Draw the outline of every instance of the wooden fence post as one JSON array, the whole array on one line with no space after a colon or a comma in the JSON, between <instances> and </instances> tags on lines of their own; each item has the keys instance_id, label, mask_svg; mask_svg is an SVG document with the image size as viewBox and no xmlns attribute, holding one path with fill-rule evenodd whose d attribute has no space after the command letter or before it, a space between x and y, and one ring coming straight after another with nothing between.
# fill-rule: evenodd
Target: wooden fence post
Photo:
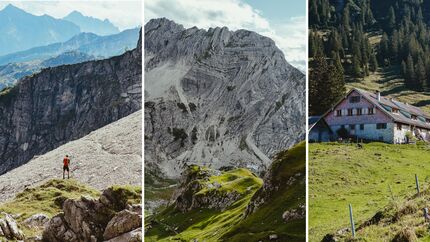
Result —
<instances>
[{"instance_id":1,"label":"wooden fence post","mask_svg":"<svg viewBox=\"0 0 430 242\"><path fill-rule=\"evenodd\" d=\"M349 213L350 217L351 229L353 238L355 238L355 227L353 217L352 205L350 203L349 205Z\"/></svg>"},{"instance_id":2,"label":"wooden fence post","mask_svg":"<svg viewBox=\"0 0 430 242\"><path fill-rule=\"evenodd\" d=\"M418 178L417 174L415 174L415 178L416 186L417 194L419 195L420 194L420 190Z\"/></svg>"}]
</instances>

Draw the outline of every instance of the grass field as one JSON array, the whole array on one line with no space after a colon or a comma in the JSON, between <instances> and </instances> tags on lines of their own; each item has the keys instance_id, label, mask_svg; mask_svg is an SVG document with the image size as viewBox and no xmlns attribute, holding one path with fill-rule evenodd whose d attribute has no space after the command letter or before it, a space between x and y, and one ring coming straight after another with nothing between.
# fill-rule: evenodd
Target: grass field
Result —
<instances>
[{"instance_id":1,"label":"grass field","mask_svg":"<svg viewBox=\"0 0 430 242\"><path fill-rule=\"evenodd\" d=\"M421 183L421 188L425 191L430 185L430 148L427 144L405 145L394 145L378 143L364 144L362 149L352 144L322 143L309 145L309 241L320 241L328 233L333 233L343 228L349 227L348 204L352 204L356 224L358 225L371 218L375 213L384 209L392 203L405 204L406 197L410 197L416 192L414 175L417 174ZM382 234L374 233L376 227L371 230L365 229L357 235L369 241L387 241L391 240L392 233L386 231Z\"/></svg>"}]
</instances>

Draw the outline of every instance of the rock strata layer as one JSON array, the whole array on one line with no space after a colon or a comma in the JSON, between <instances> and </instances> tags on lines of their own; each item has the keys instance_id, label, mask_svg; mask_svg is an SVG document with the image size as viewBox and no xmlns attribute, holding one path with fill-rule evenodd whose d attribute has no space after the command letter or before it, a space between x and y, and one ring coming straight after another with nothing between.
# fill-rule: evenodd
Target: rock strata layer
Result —
<instances>
[{"instance_id":1,"label":"rock strata layer","mask_svg":"<svg viewBox=\"0 0 430 242\"><path fill-rule=\"evenodd\" d=\"M276 46L273 40L250 31L244 30L230 31L227 27L204 30L195 27L187 29L167 19L151 19L145 26L145 159L147 163L158 166L164 174L170 177L179 177L186 164L206 165L216 169L227 166L246 167L256 171L263 171L271 162L271 157L279 151L290 147L305 137L305 76L286 61L282 52Z\"/></svg>"}]
</instances>

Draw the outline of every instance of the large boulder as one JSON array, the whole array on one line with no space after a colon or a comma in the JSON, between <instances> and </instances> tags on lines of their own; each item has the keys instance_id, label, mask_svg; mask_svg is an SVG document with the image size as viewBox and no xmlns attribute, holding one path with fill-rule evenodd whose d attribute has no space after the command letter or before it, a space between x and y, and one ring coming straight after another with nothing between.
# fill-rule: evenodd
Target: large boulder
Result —
<instances>
[{"instance_id":1,"label":"large boulder","mask_svg":"<svg viewBox=\"0 0 430 242\"><path fill-rule=\"evenodd\" d=\"M35 214L31 216L23 221L23 225L24 225L29 228L39 228L44 227L48 224L49 220L49 218L47 215L43 214Z\"/></svg>"},{"instance_id":2,"label":"large boulder","mask_svg":"<svg viewBox=\"0 0 430 242\"><path fill-rule=\"evenodd\" d=\"M98 201L91 198L82 197L80 201L70 200L66 200L63 206L64 216L65 220L70 227L75 233L79 234L82 239L87 239L91 238L91 235L95 235L97 239L101 239L103 234L104 229L107 224L116 212Z\"/></svg>"},{"instance_id":3,"label":"large boulder","mask_svg":"<svg viewBox=\"0 0 430 242\"><path fill-rule=\"evenodd\" d=\"M19 229L17 224L15 220L11 215L6 213L1 213L4 215L4 219L0 219L0 228L1 232L0 235L2 235L9 239L23 240L25 237L23 232Z\"/></svg>"},{"instance_id":4,"label":"large boulder","mask_svg":"<svg viewBox=\"0 0 430 242\"><path fill-rule=\"evenodd\" d=\"M104 191L98 200L90 197L83 197L79 200L68 199L63 204L63 212L55 216L50 220L43 233L43 241L55 242L66 241L70 242L93 241L103 241L119 237L142 226L141 220L142 209L140 205L131 205L127 204L128 191L125 189L117 189L109 188ZM130 238L130 240L120 240L123 241L139 241L134 239L139 237L134 233L127 234L120 238Z\"/></svg>"},{"instance_id":5,"label":"large boulder","mask_svg":"<svg viewBox=\"0 0 430 242\"><path fill-rule=\"evenodd\" d=\"M141 242L142 240L142 228L139 228L132 231L128 232L116 237L104 242Z\"/></svg>"},{"instance_id":6,"label":"large boulder","mask_svg":"<svg viewBox=\"0 0 430 242\"><path fill-rule=\"evenodd\" d=\"M14 218L9 214L5 214L5 219L9 227L10 231L10 232L13 237L14 238L18 240L23 240L25 237L23 232L19 229L17 224Z\"/></svg>"},{"instance_id":7,"label":"large boulder","mask_svg":"<svg viewBox=\"0 0 430 242\"><path fill-rule=\"evenodd\" d=\"M1 233L7 238L11 238L11 234L9 228L5 219L0 219L0 230L2 231Z\"/></svg>"},{"instance_id":8,"label":"large boulder","mask_svg":"<svg viewBox=\"0 0 430 242\"><path fill-rule=\"evenodd\" d=\"M107 226L103 236L105 240L108 240L121 235L122 234L129 232L142 226L142 215L128 210L124 210L120 212L117 215L111 219Z\"/></svg>"},{"instance_id":9,"label":"large boulder","mask_svg":"<svg viewBox=\"0 0 430 242\"><path fill-rule=\"evenodd\" d=\"M47 227L44 232L44 238L51 238L51 241L91 241L92 237L97 240L102 240L104 231L106 226L115 213L116 212L99 201L88 197L81 197L81 200L75 200L69 199L64 202L63 207L64 214L57 217L54 217Z\"/></svg>"},{"instance_id":10,"label":"large boulder","mask_svg":"<svg viewBox=\"0 0 430 242\"><path fill-rule=\"evenodd\" d=\"M61 241L69 241L71 242L78 241L75 232L70 229L67 225L64 219L64 213L60 213L52 218L48 223L44 231L42 236L44 241L60 242Z\"/></svg>"}]
</instances>

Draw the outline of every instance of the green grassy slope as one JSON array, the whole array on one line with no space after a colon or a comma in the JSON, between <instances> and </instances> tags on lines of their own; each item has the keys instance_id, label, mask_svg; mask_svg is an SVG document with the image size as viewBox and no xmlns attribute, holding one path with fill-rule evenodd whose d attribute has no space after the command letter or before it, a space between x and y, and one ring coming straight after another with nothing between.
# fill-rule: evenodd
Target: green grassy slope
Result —
<instances>
[{"instance_id":1,"label":"green grassy slope","mask_svg":"<svg viewBox=\"0 0 430 242\"><path fill-rule=\"evenodd\" d=\"M427 144L407 145L394 145L378 143L364 144L362 149L352 144L322 143L322 144L309 144L309 229L310 241L320 241L326 234L335 232L340 229L349 227L348 204L352 204L354 212L355 221L358 226L369 219L377 212L382 210L387 206L395 202L403 203L406 196L412 196L415 192L415 181L414 174L418 174L422 189L429 187L430 177L430 149ZM391 240L396 230L393 226L390 233L382 232L378 234L363 231L358 235L372 241L384 241Z\"/></svg>"},{"instance_id":2,"label":"green grassy slope","mask_svg":"<svg viewBox=\"0 0 430 242\"><path fill-rule=\"evenodd\" d=\"M145 241L168 241L172 240L189 241L192 239L216 241L235 224L239 222L243 212L252 196L262 186L262 180L246 169L241 168L225 172L217 176L212 176L207 179L200 179L196 181L204 187L194 195L203 195L217 188L209 188L207 184L217 182L222 186L217 190L221 193L225 193L235 191L242 195L240 199L223 211L208 208L194 209L188 212L183 213L177 210L176 211L172 205L162 212L156 215L148 217L145 226L152 226L145 234Z\"/></svg>"},{"instance_id":3,"label":"green grassy slope","mask_svg":"<svg viewBox=\"0 0 430 242\"><path fill-rule=\"evenodd\" d=\"M247 217L233 228L229 233L223 237L228 241L266 241L270 234L276 234L281 241L305 241L305 218L293 220L287 223L283 221L282 216L283 212L289 209L296 208L300 205L305 205L305 184L304 180L305 170L305 141L289 150L278 154L269 171L272 185L279 186L279 190L263 195L261 190L255 196L262 196L266 195L267 202L254 213ZM290 177L294 177L298 173L302 174L291 186L286 184Z\"/></svg>"},{"instance_id":4,"label":"green grassy slope","mask_svg":"<svg viewBox=\"0 0 430 242\"><path fill-rule=\"evenodd\" d=\"M99 197L100 192L84 185L73 179L68 180L53 179L37 187L25 189L24 191L16 195L15 199L0 205L0 210L12 214L21 214L20 218L24 219L38 213L43 213L49 216L53 216L61 211L61 206L64 201L69 198L76 199L82 196Z\"/></svg>"},{"instance_id":5,"label":"green grassy slope","mask_svg":"<svg viewBox=\"0 0 430 242\"><path fill-rule=\"evenodd\" d=\"M427 190L418 197L416 195L403 199L393 199L387 206L376 213L375 214L372 221L360 227L357 233L357 239L366 239L370 241L381 239L385 241L430 241L429 225L425 221L423 214L422 208L430 206L429 199L429 190ZM351 235L347 235L341 239L347 239L351 238Z\"/></svg>"},{"instance_id":6,"label":"green grassy slope","mask_svg":"<svg viewBox=\"0 0 430 242\"><path fill-rule=\"evenodd\" d=\"M305 241L305 218L291 220L287 223L283 221L282 214L287 210L295 208L305 203L305 185L304 181L305 167L305 143L303 142L293 148L279 154L265 178L270 178L270 184L280 188L275 191L261 188L263 181L248 170L241 168L206 177L197 175L191 175L198 178L197 183L203 186L191 196L221 196L227 193L236 192L241 194L240 198L227 208L221 210L206 208L195 208L187 212L182 212L176 209L174 204L157 214L145 218L145 241L189 241L195 239L199 241L267 241L270 234L275 234L283 241ZM264 197L266 202L245 218L245 211L252 200ZM207 170L192 165L191 169L195 169L194 174ZM293 182L287 184L291 177L294 177ZM218 187L209 185L219 183Z\"/></svg>"}]
</instances>

